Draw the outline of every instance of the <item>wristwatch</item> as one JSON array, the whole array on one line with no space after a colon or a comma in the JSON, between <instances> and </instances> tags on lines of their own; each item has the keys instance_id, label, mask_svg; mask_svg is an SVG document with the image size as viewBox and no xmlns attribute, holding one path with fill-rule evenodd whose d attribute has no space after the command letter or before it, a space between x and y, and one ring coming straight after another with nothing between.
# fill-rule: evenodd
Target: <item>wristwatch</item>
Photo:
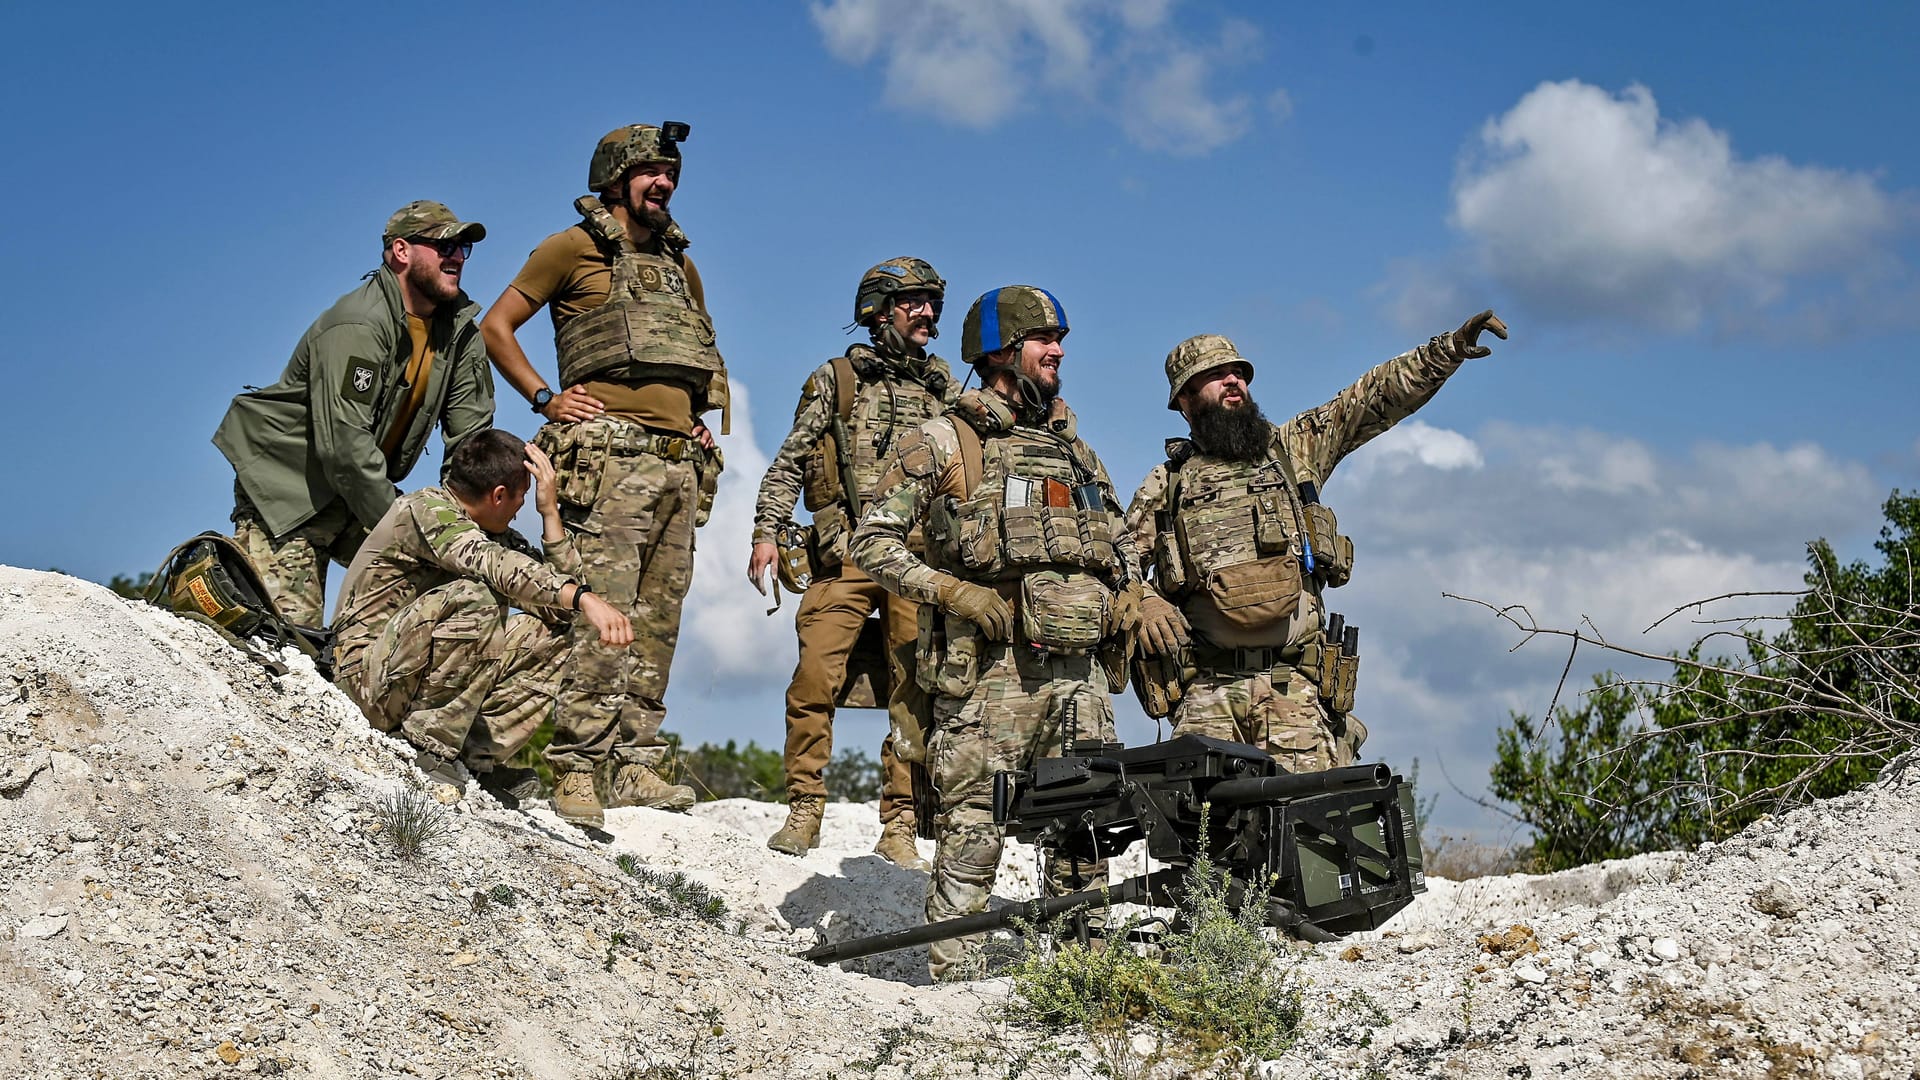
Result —
<instances>
[{"instance_id":1,"label":"wristwatch","mask_svg":"<svg viewBox=\"0 0 1920 1080\"><path fill-rule=\"evenodd\" d=\"M547 387L542 387L532 396L532 410L536 412L542 412L554 398L555 394Z\"/></svg>"}]
</instances>

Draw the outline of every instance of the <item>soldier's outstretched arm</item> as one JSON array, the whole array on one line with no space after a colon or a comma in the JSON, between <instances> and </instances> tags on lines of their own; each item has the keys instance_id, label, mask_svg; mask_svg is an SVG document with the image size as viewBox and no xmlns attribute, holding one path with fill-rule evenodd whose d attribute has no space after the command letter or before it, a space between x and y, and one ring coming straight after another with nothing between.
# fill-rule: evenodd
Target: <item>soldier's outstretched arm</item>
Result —
<instances>
[{"instance_id":1,"label":"soldier's outstretched arm","mask_svg":"<svg viewBox=\"0 0 1920 1080\"><path fill-rule=\"evenodd\" d=\"M1373 368L1322 406L1296 416L1282 428L1295 463L1321 484L1342 458L1423 407L1465 361L1491 355L1491 349L1478 343L1486 331L1505 340L1508 328L1490 309L1470 317L1458 330L1447 332Z\"/></svg>"}]
</instances>

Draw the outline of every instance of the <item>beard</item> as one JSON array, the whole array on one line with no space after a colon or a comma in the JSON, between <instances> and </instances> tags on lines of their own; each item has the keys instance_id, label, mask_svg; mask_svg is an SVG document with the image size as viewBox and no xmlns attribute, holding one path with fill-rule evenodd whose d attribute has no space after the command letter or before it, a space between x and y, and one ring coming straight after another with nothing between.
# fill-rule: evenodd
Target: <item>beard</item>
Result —
<instances>
[{"instance_id":1,"label":"beard","mask_svg":"<svg viewBox=\"0 0 1920 1080\"><path fill-rule=\"evenodd\" d=\"M1199 406L1189 421L1193 441L1203 453L1233 461L1256 461L1266 458L1272 436L1271 426L1255 401L1248 395L1243 405L1231 409L1219 403Z\"/></svg>"},{"instance_id":2,"label":"beard","mask_svg":"<svg viewBox=\"0 0 1920 1080\"><path fill-rule=\"evenodd\" d=\"M459 295L460 287L457 282L448 280L442 271L442 263L429 268L424 261L415 261L407 267L406 280L422 295L439 304L451 301Z\"/></svg>"},{"instance_id":3,"label":"beard","mask_svg":"<svg viewBox=\"0 0 1920 1080\"><path fill-rule=\"evenodd\" d=\"M628 207L632 217L638 225L656 235L663 233L672 225L673 220L668 209L651 207L644 204Z\"/></svg>"}]
</instances>

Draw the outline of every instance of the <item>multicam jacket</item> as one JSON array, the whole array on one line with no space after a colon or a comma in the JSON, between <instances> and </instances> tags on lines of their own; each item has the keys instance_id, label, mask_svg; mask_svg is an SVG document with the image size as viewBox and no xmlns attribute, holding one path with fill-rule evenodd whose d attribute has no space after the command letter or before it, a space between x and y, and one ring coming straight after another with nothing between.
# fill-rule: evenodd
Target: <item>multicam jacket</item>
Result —
<instances>
[{"instance_id":1,"label":"multicam jacket","mask_svg":"<svg viewBox=\"0 0 1920 1080\"><path fill-rule=\"evenodd\" d=\"M340 498L360 523L371 529L397 497L396 483L410 474L436 424L441 425L448 453L469 435L492 425L494 394L491 368L475 322L480 308L463 293L441 307L430 324L435 356L422 404L391 460L379 445L408 389L403 376L412 350L398 279L384 266L322 314L301 337L278 383L236 396L212 440L234 466L238 480L274 537L288 533Z\"/></svg>"},{"instance_id":2,"label":"multicam jacket","mask_svg":"<svg viewBox=\"0 0 1920 1080\"><path fill-rule=\"evenodd\" d=\"M936 501L946 499L956 509L976 495L985 496L994 485L1007 485L1010 466L1045 480L1058 470L1059 480L1096 486L1101 493L1100 516L1119 516L1109 476L1097 456L1077 435L1077 420L1064 401L1056 400L1049 416L1039 424L1018 417L1010 402L991 389L961 395L947 414L927 422L901 439L879 484L880 494L869 508L852 538L851 555L856 564L890 591L920 603L936 603L939 570L909 549L909 535L934 514ZM963 565L946 565L941 568L965 579L1000 580L1048 560L1037 557L1029 564L1014 551L1022 540L1033 540L1037 551L1050 550L1047 536L997 536L1002 556L982 552L981 565L990 566L996 559L1002 568L972 572ZM975 480L975 492L966 490L958 424L970 422L982 437L984 474ZM1109 587L1125 583L1137 561L1131 539L1122 531L1105 536L1114 568ZM960 538L928 535L929 559L947 562L937 548ZM1057 470L1041 459L1043 454L1059 459ZM1023 458L1025 465L999 464Z\"/></svg>"},{"instance_id":3,"label":"multicam jacket","mask_svg":"<svg viewBox=\"0 0 1920 1080\"><path fill-rule=\"evenodd\" d=\"M774 543L777 529L790 518L802 496L812 513L822 571L845 562L848 538L868 502L876 495L892 449L905 437L940 412L958 395L946 363L937 356L891 357L864 343L848 349L846 366L832 360L820 366L805 381L792 428L772 460L761 483L754 519L753 543ZM844 420L859 503L850 508L841 489L833 428L842 389L837 385L836 366L848 367L855 378L850 415Z\"/></svg>"},{"instance_id":4,"label":"multicam jacket","mask_svg":"<svg viewBox=\"0 0 1920 1080\"><path fill-rule=\"evenodd\" d=\"M1235 639L1235 630L1220 617L1216 598L1203 584L1212 572L1243 554L1249 559L1272 550L1302 556L1301 534L1314 526L1301 501L1299 484L1321 488L1341 459L1424 406L1464 361L1451 331L1377 366L1327 402L1274 428L1274 451L1266 462L1234 462L1204 454L1186 440L1168 440L1170 458L1178 461L1180 507L1168 506L1173 474L1169 462L1154 467L1135 495L1125 517L1143 576L1153 566L1153 586L1182 609L1198 631L1220 646L1299 645L1320 636L1324 616L1323 589L1346 580L1344 571L1330 583L1323 567L1338 554L1322 549L1320 572L1302 575L1297 608L1261 640ZM1225 525L1249 534L1267 527L1277 536L1211 535ZM1219 513L1215 508L1238 501L1249 503L1246 514ZM1286 481L1265 485L1260 477L1270 470Z\"/></svg>"},{"instance_id":5,"label":"multicam jacket","mask_svg":"<svg viewBox=\"0 0 1920 1080\"><path fill-rule=\"evenodd\" d=\"M485 583L508 603L534 613L550 622L567 622L573 614L559 606L559 593L567 583L581 579L581 561L569 536L547 546L543 556L515 530L486 534L445 488L429 487L400 497L373 529L347 572L334 622L337 663L344 669L356 663L362 651L376 641L389 620L428 591L457 579L473 579Z\"/></svg>"}]
</instances>

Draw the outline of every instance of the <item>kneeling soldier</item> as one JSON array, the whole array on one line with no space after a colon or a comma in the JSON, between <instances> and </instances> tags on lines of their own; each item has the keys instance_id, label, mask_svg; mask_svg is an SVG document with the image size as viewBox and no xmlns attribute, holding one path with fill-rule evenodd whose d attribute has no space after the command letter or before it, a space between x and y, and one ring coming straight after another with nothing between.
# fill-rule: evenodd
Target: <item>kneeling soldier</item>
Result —
<instances>
[{"instance_id":1,"label":"kneeling soldier","mask_svg":"<svg viewBox=\"0 0 1920 1080\"><path fill-rule=\"evenodd\" d=\"M398 731L421 751L426 764L462 762L485 781L528 742L542 721L552 714L569 641L566 626L576 612L612 647L631 641L630 620L578 583L581 563L560 520L552 464L540 450L506 431L489 428L461 444L447 460L443 487L431 487L400 497L375 526L349 568L335 621L337 682L381 731ZM511 525L531 485L543 523L544 563Z\"/></svg>"},{"instance_id":2,"label":"kneeling soldier","mask_svg":"<svg viewBox=\"0 0 1920 1080\"><path fill-rule=\"evenodd\" d=\"M1290 772L1318 771L1355 762L1367 729L1352 715L1358 633L1324 611L1323 591L1346 583L1353 567L1353 546L1318 493L1340 460L1424 405L1465 360L1491 354L1477 342L1482 331L1506 338L1505 325L1489 311L1371 370L1328 402L1277 426L1267 421L1247 389L1255 370L1227 338L1207 333L1182 341L1166 358L1169 405L1189 422L1191 438L1167 440L1168 460L1151 471L1128 508L1127 521L1143 569L1152 568L1139 637L1144 660L1135 673L1149 714L1172 716L1177 733L1204 735L1261 746Z\"/></svg>"},{"instance_id":3,"label":"kneeling soldier","mask_svg":"<svg viewBox=\"0 0 1920 1080\"><path fill-rule=\"evenodd\" d=\"M818 367L806 380L792 429L772 461L760 487L748 575L761 591L777 555L776 537L802 495L812 515L812 572L795 619L800 654L786 697L785 773L789 797L789 817L767 846L795 856L817 846L826 791L822 773L831 756L833 715L849 677L849 660L873 611L880 610L895 699L912 676L899 661L916 641L918 604L888 592L846 558L848 538L876 491L889 449L922 423L943 411L957 391L945 362L925 349L936 332L946 284L928 263L916 258L895 258L867 270L856 291L855 324L867 326L872 344L854 344L844 355ZM874 851L895 864L910 869L929 869L915 848L915 817L908 760L924 761L924 734L917 730L893 732L882 744L881 837ZM918 529L909 536L912 551L923 549Z\"/></svg>"}]
</instances>

